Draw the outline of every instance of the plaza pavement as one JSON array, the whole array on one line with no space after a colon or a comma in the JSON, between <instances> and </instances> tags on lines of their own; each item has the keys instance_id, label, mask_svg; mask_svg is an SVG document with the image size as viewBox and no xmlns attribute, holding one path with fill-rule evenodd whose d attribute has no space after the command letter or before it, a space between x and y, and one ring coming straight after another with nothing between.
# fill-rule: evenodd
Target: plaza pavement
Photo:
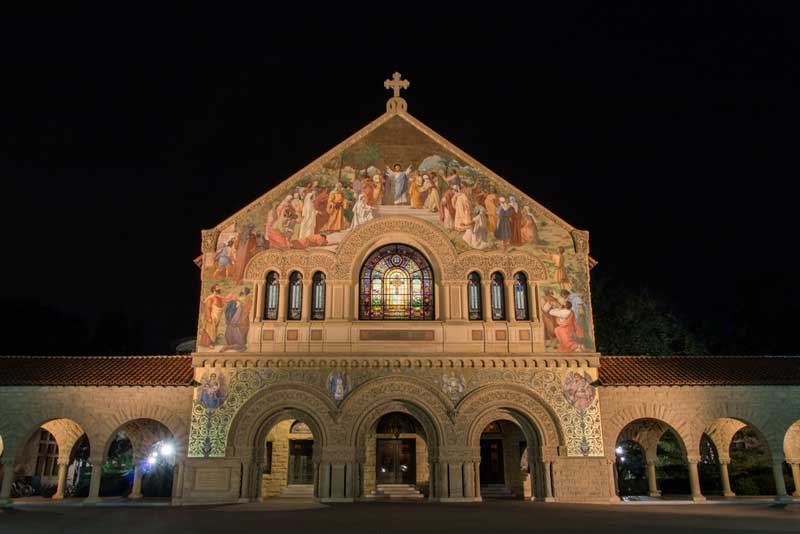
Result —
<instances>
[{"instance_id":1,"label":"plaza pavement","mask_svg":"<svg viewBox=\"0 0 800 534\"><path fill-rule=\"evenodd\" d=\"M0 533L118 534L232 533L357 534L433 533L437 534L571 532L593 533L634 532L643 534L724 533L757 533L800 532L800 505L734 504L715 506L660 505L655 506L543 504L517 501L490 501L483 503L457 504L421 503L365 503L330 505L300 502L191 507L90 507L82 506L48 507L44 506L0 509Z\"/></svg>"}]
</instances>

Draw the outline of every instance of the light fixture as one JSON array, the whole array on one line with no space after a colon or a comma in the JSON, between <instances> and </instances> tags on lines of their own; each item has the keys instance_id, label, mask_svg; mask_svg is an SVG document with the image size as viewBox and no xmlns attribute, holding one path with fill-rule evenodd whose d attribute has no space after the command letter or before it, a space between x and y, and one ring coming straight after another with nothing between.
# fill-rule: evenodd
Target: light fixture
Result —
<instances>
[{"instance_id":1,"label":"light fixture","mask_svg":"<svg viewBox=\"0 0 800 534\"><path fill-rule=\"evenodd\" d=\"M162 456L171 456L174 452L174 448L173 444L169 442L164 442L166 443L161 444L159 450Z\"/></svg>"},{"instance_id":2,"label":"light fixture","mask_svg":"<svg viewBox=\"0 0 800 534\"><path fill-rule=\"evenodd\" d=\"M617 446L615 450L616 454L621 454L625 451L624 450L621 446Z\"/></svg>"}]
</instances>

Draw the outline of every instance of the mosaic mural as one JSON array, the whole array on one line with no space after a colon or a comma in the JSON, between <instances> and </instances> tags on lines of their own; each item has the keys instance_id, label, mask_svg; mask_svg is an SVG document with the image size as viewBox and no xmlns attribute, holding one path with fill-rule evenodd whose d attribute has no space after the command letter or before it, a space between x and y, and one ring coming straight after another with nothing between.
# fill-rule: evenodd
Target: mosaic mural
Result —
<instances>
[{"instance_id":1,"label":"mosaic mural","mask_svg":"<svg viewBox=\"0 0 800 534\"><path fill-rule=\"evenodd\" d=\"M568 454L572 456L603 456L603 450L599 402L589 374L555 370L469 369L449 370L426 370L371 368L353 368L347 370L322 368L266 369L240 369L227 371L228 386L224 400L216 409L209 409L202 399L205 384L199 387L193 407L189 447L189 455L193 457L221 457L225 455L228 432L236 412L255 394L261 390L277 384L291 382L317 386L339 404L361 384L373 378L398 374L411 375L428 381L440 390L456 404L468 394L481 386L499 383L521 385L537 393L555 414L563 428Z\"/></svg>"},{"instance_id":2,"label":"mosaic mural","mask_svg":"<svg viewBox=\"0 0 800 534\"><path fill-rule=\"evenodd\" d=\"M242 283L246 263L258 252L268 249L299 249L314 248L333 250L353 229L379 217L402 215L424 219L439 228L459 251L476 250L524 251L541 258L548 270L549 280L538 304L544 309L547 351L572 352L594 351L586 256L575 252L575 245L567 227L529 199L481 169L464 162L406 120L395 116L349 147L300 176L278 186L235 216L220 232L214 252L206 253L201 261L204 272L198 338L198 351L246 351L247 315L253 299Z\"/></svg>"}]
</instances>

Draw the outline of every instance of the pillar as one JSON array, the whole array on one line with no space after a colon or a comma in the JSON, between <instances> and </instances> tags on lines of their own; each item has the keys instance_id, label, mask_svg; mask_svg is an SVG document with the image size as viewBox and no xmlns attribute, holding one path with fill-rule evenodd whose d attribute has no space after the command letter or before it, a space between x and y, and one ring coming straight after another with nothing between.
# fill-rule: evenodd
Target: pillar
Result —
<instances>
[{"instance_id":1,"label":"pillar","mask_svg":"<svg viewBox=\"0 0 800 534\"><path fill-rule=\"evenodd\" d=\"M464 487L464 496L470 498L474 498L478 497L475 490L475 477L474 472L475 466L474 462L466 462L464 465L464 469L463 478L465 486Z\"/></svg>"},{"instance_id":2,"label":"pillar","mask_svg":"<svg viewBox=\"0 0 800 534\"><path fill-rule=\"evenodd\" d=\"M481 280L482 288L482 294L483 316L483 321L492 321L491 302L491 288L490 290L491 280Z\"/></svg>"},{"instance_id":3,"label":"pillar","mask_svg":"<svg viewBox=\"0 0 800 534\"><path fill-rule=\"evenodd\" d=\"M138 458L134 457L133 461L134 465L134 474L132 488L130 493L128 497L130 499L141 499L143 496L141 492L142 476L142 470L140 462Z\"/></svg>"},{"instance_id":4,"label":"pillar","mask_svg":"<svg viewBox=\"0 0 800 534\"><path fill-rule=\"evenodd\" d=\"M469 320L469 315L468 292L468 286L466 281L462 284L461 291L461 310L462 320Z\"/></svg>"},{"instance_id":5,"label":"pillar","mask_svg":"<svg viewBox=\"0 0 800 534\"><path fill-rule=\"evenodd\" d=\"M608 481L610 497L610 501L613 503L620 501L619 494L618 482L617 477L617 468L616 461L607 461L608 469Z\"/></svg>"},{"instance_id":6,"label":"pillar","mask_svg":"<svg viewBox=\"0 0 800 534\"><path fill-rule=\"evenodd\" d=\"M701 501L705 501L705 497L702 494L700 486L698 469L697 466L699 459L689 459L688 463L690 484L692 500L697 502Z\"/></svg>"},{"instance_id":7,"label":"pillar","mask_svg":"<svg viewBox=\"0 0 800 534\"><path fill-rule=\"evenodd\" d=\"M332 307L331 302L332 288L330 284L326 278L324 289L325 294L324 311L324 318L328 319L332 318Z\"/></svg>"},{"instance_id":8,"label":"pillar","mask_svg":"<svg viewBox=\"0 0 800 534\"><path fill-rule=\"evenodd\" d=\"M657 497L662 496L657 486L657 482L656 471L655 467L656 461L654 460L647 460L647 470L646 472L648 485L649 497Z\"/></svg>"},{"instance_id":9,"label":"pillar","mask_svg":"<svg viewBox=\"0 0 800 534\"><path fill-rule=\"evenodd\" d=\"M287 296L288 288L288 275L279 277L279 297L278 308L277 321L282 322L286 320L287 309L288 295Z\"/></svg>"},{"instance_id":10,"label":"pillar","mask_svg":"<svg viewBox=\"0 0 800 534\"><path fill-rule=\"evenodd\" d=\"M302 309L301 314L301 320L306 321L311 321L311 303L312 299L311 290L311 281L305 278L304 278L302 282L302 298L301 305Z\"/></svg>"},{"instance_id":11,"label":"pillar","mask_svg":"<svg viewBox=\"0 0 800 534\"><path fill-rule=\"evenodd\" d=\"M82 502L85 504L95 504L100 501L99 495L102 473L103 457L99 458L90 458L89 462L91 466L91 474L89 492L89 496Z\"/></svg>"},{"instance_id":12,"label":"pillar","mask_svg":"<svg viewBox=\"0 0 800 534\"><path fill-rule=\"evenodd\" d=\"M451 306L450 298L451 296L450 285L441 285L442 299L444 305L439 310L438 320L443 321L447 321L452 319L454 314L452 313Z\"/></svg>"},{"instance_id":13,"label":"pillar","mask_svg":"<svg viewBox=\"0 0 800 534\"><path fill-rule=\"evenodd\" d=\"M800 461L789 462L791 470L794 483L795 490L791 495L796 498L800 498Z\"/></svg>"},{"instance_id":14,"label":"pillar","mask_svg":"<svg viewBox=\"0 0 800 534\"><path fill-rule=\"evenodd\" d=\"M723 492L723 496L728 497L734 497L735 495L731 488L730 483L728 467L730 460L724 459L719 461L720 469L721 481Z\"/></svg>"},{"instance_id":15,"label":"pillar","mask_svg":"<svg viewBox=\"0 0 800 534\"><path fill-rule=\"evenodd\" d=\"M783 459L779 460L773 460L773 473L775 481L776 491L776 496L777 500L791 500L791 497L788 496L783 475Z\"/></svg>"},{"instance_id":16,"label":"pillar","mask_svg":"<svg viewBox=\"0 0 800 534\"><path fill-rule=\"evenodd\" d=\"M56 492L52 497L52 499L57 500L63 499L66 488L66 483L67 473L69 462L69 458L58 458L58 471L57 488Z\"/></svg>"},{"instance_id":17,"label":"pillar","mask_svg":"<svg viewBox=\"0 0 800 534\"><path fill-rule=\"evenodd\" d=\"M9 503L10 501L11 488L15 477L15 469L16 461L14 457L8 456L0 459L0 461L4 467L2 485L0 485L0 505Z\"/></svg>"},{"instance_id":18,"label":"pillar","mask_svg":"<svg viewBox=\"0 0 800 534\"><path fill-rule=\"evenodd\" d=\"M249 320L252 322L256 321L261 320L261 316L263 308L262 284L258 282L253 282L252 295L253 300L253 304L250 315Z\"/></svg>"},{"instance_id":19,"label":"pillar","mask_svg":"<svg viewBox=\"0 0 800 534\"><path fill-rule=\"evenodd\" d=\"M505 290L506 312L506 320L512 322L516 322L516 312L514 294L514 284L513 280L505 280Z\"/></svg>"},{"instance_id":20,"label":"pillar","mask_svg":"<svg viewBox=\"0 0 800 534\"><path fill-rule=\"evenodd\" d=\"M540 320L539 309L539 304L537 296L537 288L534 282L528 281L528 296L529 316L530 320Z\"/></svg>"},{"instance_id":21,"label":"pillar","mask_svg":"<svg viewBox=\"0 0 800 534\"><path fill-rule=\"evenodd\" d=\"M319 498L323 499L327 499L331 496L330 485L330 481L331 467L330 463L324 462L320 462L320 474L319 481L320 479L319 490Z\"/></svg>"},{"instance_id":22,"label":"pillar","mask_svg":"<svg viewBox=\"0 0 800 534\"><path fill-rule=\"evenodd\" d=\"M545 493L545 502L554 502L555 500L553 494L552 484L551 471L552 462L548 461L544 461L543 464L544 475Z\"/></svg>"}]
</instances>

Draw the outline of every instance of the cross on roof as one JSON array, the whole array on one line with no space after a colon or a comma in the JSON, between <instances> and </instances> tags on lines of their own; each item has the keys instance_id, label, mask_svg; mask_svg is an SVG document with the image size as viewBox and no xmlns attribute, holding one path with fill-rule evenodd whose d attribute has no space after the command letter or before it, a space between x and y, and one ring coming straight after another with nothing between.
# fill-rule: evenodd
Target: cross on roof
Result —
<instances>
[{"instance_id":1,"label":"cross on roof","mask_svg":"<svg viewBox=\"0 0 800 534\"><path fill-rule=\"evenodd\" d=\"M396 98L400 96L400 90L409 88L410 82L407 80L401 80L402 75L398 72L394 72L392 76L392 80L388 79L384 81L384 87L387 89L392 89L394 93L394 97Z\"/></svg>"}]
</instances>

